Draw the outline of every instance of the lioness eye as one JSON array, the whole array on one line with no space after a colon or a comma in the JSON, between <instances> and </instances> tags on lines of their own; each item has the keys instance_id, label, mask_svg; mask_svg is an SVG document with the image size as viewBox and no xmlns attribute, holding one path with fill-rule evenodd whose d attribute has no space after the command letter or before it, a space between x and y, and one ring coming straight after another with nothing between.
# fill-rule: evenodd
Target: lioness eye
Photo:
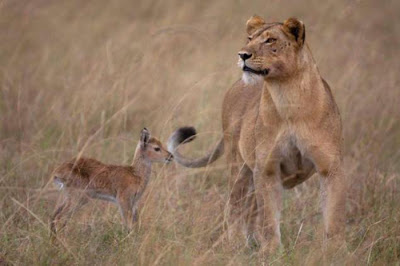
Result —
<instances>
[{"instance_id":1,"label":"lioness eye","mask_svg":"<svg viewBox=\"0 0 400 266\"><path fill-rule=\"evenodd\" d=\"M268 44L275 42L277 40L274 38L269 38L264 42Z\"/></svg>"},{"instance_id":2,"label":"lioness eye","mask_svg":"<svg viewBox=\"0 0 400 266\"><path fill-rule=\"evenodd\" d=\"M161 149L158 147L154 148L155 151L159 152Z\"/></svg>"},{"instance_id":3,"label":"lioness eye","mask_svg":"<svg viewBox=\"0 0 400 266\"><path fill-rule=\"evenodd\" d=\"M249 36L248 39L250 42L252 39L252 37Z\"/></svg>"}]
</instances>

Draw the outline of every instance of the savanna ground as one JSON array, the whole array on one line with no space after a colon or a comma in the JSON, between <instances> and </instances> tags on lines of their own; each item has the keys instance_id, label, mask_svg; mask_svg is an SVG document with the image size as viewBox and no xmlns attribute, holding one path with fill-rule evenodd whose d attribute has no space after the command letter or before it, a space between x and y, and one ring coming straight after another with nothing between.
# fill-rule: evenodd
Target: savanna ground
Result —
<instances>
[{"instance_id":1,"label":"savanna ground","mask_svg":"<svg viewBox=\"0 0 400 266\"><path fill-rule=\"evenodd\" d=\"M208 168L193 170L174 165L155 167L149 186L142 202L140 221L130 234L123 228L117 207L95 200L74 217L55 242L50 241L48 227L49 216L54 210L59 193L50 182L51 172L57 164L81 153L109 163L126 164L131 161L140 131L145 126L164 141L177 126L195 125L200 133L198 140L184 148L184 152L192 156L203 154L220 136L220 111L224 92L241 76L236 64L238 51L245 42L245 21L256 12L270 21L281 21L294 15L306 22L306 37L322 74L332 87L343 118L345 145L345 167L350 186L348 198L346 234L348 254L334 257L332 262L339 264L399 264L400 256L400 51L400 1L349 0L309 1L173 1L50 1L46 0L26 1L2 0L0 4L0 261L14 265L49 264L220 265L241 265L267 263L290 265L322 263L322 219L319 207L319 183L317 175L293 190L285 191L282 219L282 238L285 249L271 258L260 258L255 250L246 249L243 240L228 241L224 232L228 194L226 165L223 158Z\"/></svg>"}]
</instances>

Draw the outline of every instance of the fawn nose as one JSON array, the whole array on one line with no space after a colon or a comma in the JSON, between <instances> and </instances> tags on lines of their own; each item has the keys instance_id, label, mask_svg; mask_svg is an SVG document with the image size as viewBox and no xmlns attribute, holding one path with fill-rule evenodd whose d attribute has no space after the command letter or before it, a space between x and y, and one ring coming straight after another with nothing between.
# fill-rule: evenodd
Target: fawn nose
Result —
<instances>
[{"instance_id":1,"label":"fawn nose","mask_svg":"<svg viewBox=\"0 0 400 266\"><path fill-rule=\"evenodd\" d=\"M172 161L174 157L171 153L170 153L167 158L168 161Z\"/></svg>"},{"instance_id":2,"label":"fawn nose","mask_svg":"<svg viewBox=\"0 0 400 266\"><path fill-rule=\"evenodd\" d=\"M253 54L243 51L239 52L238 54L243 61L244 61L252 57L252 55Z\"/></svg>"}]
</instances>

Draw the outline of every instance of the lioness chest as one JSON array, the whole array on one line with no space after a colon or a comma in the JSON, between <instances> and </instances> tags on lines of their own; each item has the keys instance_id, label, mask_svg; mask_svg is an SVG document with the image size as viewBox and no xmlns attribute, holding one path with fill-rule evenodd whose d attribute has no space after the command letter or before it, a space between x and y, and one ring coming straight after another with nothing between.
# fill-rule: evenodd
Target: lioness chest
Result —
<instances>
[{"instance_id":1,"label":"lioness chest","mask_svg":"<svg viewBox=\"0 0 400 266\"><path fill-rule=\"evenodd\" d=\"M275 170L278 172L284 188L291 188L301 183L310 177L314 172L314 166L312 162L307 156L302 141L302 137L295 125L283 123L266 125L261 120L259 115L257 119L251 123L246 122L252 119L246 120L243 125L241 137L238 144L240 148L241 155L244 161L251 169L263 171L266 164L272 155L277 162ZM255 137L250 142L247 135L251 134ZM252 129L252 133L244 128Z\"/></svg>"},{"instance_id":2,"label":"lioness chest","mask_svg":"<svg viewBox=\"0 0 400 266\"><path fill-rule=\"evenodd\" d=\"M231 152L237 155L233 157L241 157L233 163L244 163L253 171L257 169L261 171L272 149L278 149L279 161L277 165L284 188L291 188L309 178L314 171L313 163L305 156L304 150L301 144L301 130L297 129L296 125L288 123L277 118L275 114L271 113L269 118L261 117L260 112L260 100L262 87L256 88L252 87L247 90L242 88L237 88L234 94L236 104L231 106L224 111L229 118L224 125L224 129L231 136L229 140L231 148Z\"/></svg>"}]
</instances>

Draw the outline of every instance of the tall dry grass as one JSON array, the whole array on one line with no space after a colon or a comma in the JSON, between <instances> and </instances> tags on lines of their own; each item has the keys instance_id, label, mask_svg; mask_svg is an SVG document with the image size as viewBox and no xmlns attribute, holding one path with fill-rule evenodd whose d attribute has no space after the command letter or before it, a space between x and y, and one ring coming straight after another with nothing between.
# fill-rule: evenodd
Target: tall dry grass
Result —
<instances>
[{"instance_id":1,"label":"tall dry grass","mask_svg":"<svg viewBox=\"0 0 400 266\"><path fill-rule=\"evenodd\" d=\"M98 264L171 265L212 264L245 265L266 262L273 264L321 264L321 213L318 207L319 184L317 176L293 190L285 192L282 220L282 236L285 249L272 258L260 258L255 250L246 249L242 240L228 241L224 235L225 208L229 193L225 163L223 159L206 169L189 170L178 166L158 167L153 175L142 205L140 222L130 234L126 231L114 206L97 201L75 216L54 244L49 240L48 220L59 195L50 183L50 175L55 165L80 153L111 163L130 163L141 128L145 126L165 140L175 127L190 124L196 126L201 135L185 152L193 156L200 155L220 136L220 110L224 93L241 74L236 65L237 53L246 38L244 30L245 21L255 13L273 21L282 21L290 16L297 16L305 22L308 42L323 75L331 85L342 115L344 125L346 173L351 184L347 209L347 230L348 255L334 258L335 264L398 264L400 259L400 124L400 59L400 1L349 0L307 1L164 1L45 1L3 0L0 6L0 259L11 264Z\"/></svg>"}]
</instances>

